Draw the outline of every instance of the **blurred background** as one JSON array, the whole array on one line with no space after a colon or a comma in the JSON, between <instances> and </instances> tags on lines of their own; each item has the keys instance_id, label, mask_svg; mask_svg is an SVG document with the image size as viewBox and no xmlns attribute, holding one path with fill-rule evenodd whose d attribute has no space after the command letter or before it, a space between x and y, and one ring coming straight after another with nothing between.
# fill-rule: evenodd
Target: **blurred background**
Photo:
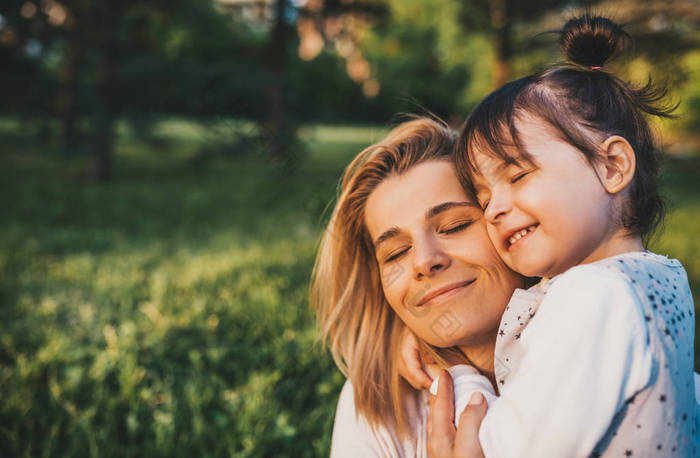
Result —
<instances>
[{"instance_id":1,"label":"blurred background","mask_svg":"<svg viewBox=\"0 0 700 458\"><path fill-rule=\"evenodd\" d=\"M477 102L496 86L560 60L552 31L586 6L626 24L637 43L613 68L624 78L644 84L649 76L669 86L671 99L679 104L678 119L655 124L667 151L662 183L671 209L664 228L652 241L652 250L680 259L687 268L697 303L700 279L700 4L697 0L628 0L600 3L568 1L453 0L3 0L0 11L0 456L327 456L335 404L344 379L315 339L314 319L306 298L314 253L344 165L363 148L382 137L402 112L435 113L457 127Z\"/></svg>"}]
</instances>

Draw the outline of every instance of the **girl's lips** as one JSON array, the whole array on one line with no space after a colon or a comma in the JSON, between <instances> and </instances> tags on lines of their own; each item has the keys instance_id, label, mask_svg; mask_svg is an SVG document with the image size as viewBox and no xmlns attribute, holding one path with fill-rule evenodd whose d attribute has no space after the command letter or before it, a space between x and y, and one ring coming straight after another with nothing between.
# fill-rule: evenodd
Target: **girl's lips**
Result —
<instances>
[{"instance_id":1,"label":"girl's lips","mask_svg":"<svg viewBox=\"0 0 700 458\"><path fill-rule=\"evenodd\" d=\"M467 281L450 284L427 293L415 307L421 307L434 304L442 301L452 296L457 294L467 287L474 283L476 279L472 279Z\"/></svg>"},{"instance_id":2,"label":"girl's lips","mask_svg":"<svg viewBox=\"0 0 700 458\"><path fill-rule=\"evenodd\" d=\"M528 238L532 233L536 231L539 225L536 223L521 229L514 231L505 239L505 243L508 251L510 251L520 245L522 241Z\"/></svg>"}]
</instances>

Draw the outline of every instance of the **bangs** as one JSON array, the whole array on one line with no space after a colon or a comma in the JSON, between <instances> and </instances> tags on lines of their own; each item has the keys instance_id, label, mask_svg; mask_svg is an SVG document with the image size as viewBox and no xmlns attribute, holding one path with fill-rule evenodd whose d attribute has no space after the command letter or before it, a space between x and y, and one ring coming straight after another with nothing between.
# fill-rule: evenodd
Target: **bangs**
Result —
<instances>
[{"instance_id":1,"label":"bangs","mask_svg":"<svg viewBox=\"0 0 700 458\"><path fill-rule=\"evenodd\" d=\"M569 78L575 76L583 79L600 77L601 75L579 75L569 69L555 69L539 75L533 75L508 83L485 98L474 110L467 119L457 144L455 159L463 183L466 187L475 177L483 175L474 158L477 153L486 155L507 164L537 166L536 161L524 145L517 127L518 122L525 117L534 117L543 124L552 128L552 133L581 151L591 164L595 163L596 151L595 135L603 130L594 123L588 121L590 109L567 101L567 93L559 88L558 79ZM581 94L582 99L594 98L595 94Z\"/></svg>"},{"instance_id":2,"label":"bangs","mask_svg":"<svg viewBox=\"0 0 700 458\"><path fill-rule=\"evenodd\" d=\"M520 165L524 162L530 165L535 165L532 157L524 148L516 125L519 100L523 93L534 81L534 77L526 77L505 85L485 98L471 113L466 122L458 142L458 150L456 154L456 161L459 169L467 172L466 180L482 174L475 161L475 153L480 153L499 160L506 164Z\"/></svg>"},{"instance_id":3,"label":"bangs","mask_svg":"<svg viewBox=\"0 0 700 458\"><path fill-rule=\"evenodd\" d=\"M485 129L474 129L466 139L465 149L467 162L467 168L472 176L481 176L485 172L479 168L475 156L477 154L483 154L507 165L513 165L520 166L524 163L532 166L536 165L534 158L529 154L520 139L520 134L515 124L511 122L507 125L504 121L496 124L490 125Z\"/></svg>"}]
</instances>

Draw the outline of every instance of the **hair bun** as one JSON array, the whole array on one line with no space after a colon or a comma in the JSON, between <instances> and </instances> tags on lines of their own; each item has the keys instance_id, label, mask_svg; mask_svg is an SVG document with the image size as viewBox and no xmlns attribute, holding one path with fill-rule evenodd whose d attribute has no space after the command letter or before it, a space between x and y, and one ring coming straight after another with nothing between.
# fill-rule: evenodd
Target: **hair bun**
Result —
<instances>
[{"instance_id":1,"label":"hair bun","mask_svg":"<svg viewBox=\"0 0 700 458\"><path fill-rule=\"evenodd\" d=\"M564 26L560 33L559 44L562 52L569 62L584 67L590 68L601 67L624 49L631 39L621 26L604 17L585 14L579 17L569 20Z\"/></svg>"}]
</instances>

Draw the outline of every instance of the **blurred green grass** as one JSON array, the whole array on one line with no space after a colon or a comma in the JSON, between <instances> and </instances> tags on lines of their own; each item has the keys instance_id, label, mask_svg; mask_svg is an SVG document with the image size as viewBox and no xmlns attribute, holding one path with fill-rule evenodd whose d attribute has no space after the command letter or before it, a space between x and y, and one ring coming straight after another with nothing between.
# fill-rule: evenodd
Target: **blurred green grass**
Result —
<instances>
[{"instance_id":1,"label":"blurred green grass","mask_svg":"<svg viewBox=\"0 0 700 458\"><path fill-rule=\"evenodd\" d=\"M0 155L0 209L0 303L3 313L0 352L0 456L327 456L335 404L343 379L327 354L314 345L314 320L306 299L310 271L326 207L334 196L339 175L351 157L387 131L373 126L306 126L300 132L306 155L288 176L252 153L219 155L204 162L195 161L213 129L185 120L169 120L155 126L156 144L137 138L125 124L119 127L115 180L104 185L83 181L84 157L66 157L17 133L19 122L0 119L0 134L13 132ZM668 160L663 184L673 208L662 235L653 241L652 250L678 258L686 265L694 292L700 288L700 159L692 156ZM232 122L213 130L250 129L249 124Z\"/></svg>"}]
</instances>

